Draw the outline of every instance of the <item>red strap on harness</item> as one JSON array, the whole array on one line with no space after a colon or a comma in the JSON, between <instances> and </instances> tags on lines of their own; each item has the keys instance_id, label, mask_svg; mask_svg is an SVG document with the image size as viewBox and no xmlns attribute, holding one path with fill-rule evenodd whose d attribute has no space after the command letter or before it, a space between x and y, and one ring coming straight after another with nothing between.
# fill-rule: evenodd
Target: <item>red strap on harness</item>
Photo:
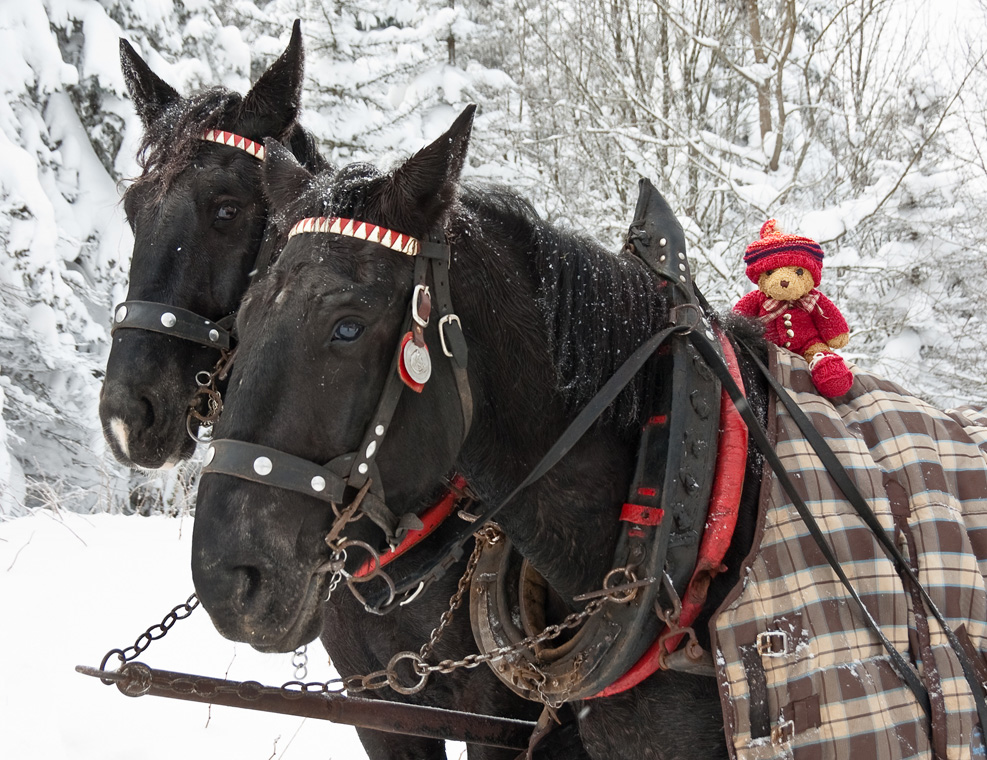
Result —
<instances>
[{"instance_id":1,"label":"red strap on harness","mask_svg":"<svg viewBox=\"0 0 987 760\"><path fill-rule=\"evenodd\" d=\"M404 540L396 547L380 555L380 566L383 567L409 550L430 534L452 513L468 484L465 478L456 472L451 479L450 486L437 503L428 509L420 518L423 524L421 529L409 531ZM365 576L376 566L372 556L352 575L357 578Z\"/></svg>"},{"instance_id":2,"label":"red strap on harness","mask_svg":"<svg viewBox=\"0 0 987 760\"><path fill-rule=\"evenodd\" d=\"M721 563L732 539L738 516L748 451L747 427L724 389L721 393L720 428L717 451L717 465L706 525L701 541L697 564L683 599L678 625L685 628L695 621L702 609L710 583L716 575L726 569ZM674 651L682 637L681 633L662 642L661 634L631 669L609 686L591 698L611 696L622 692L637 685L660 668L662 645L668 653ZM724 352L724 359L735 381L743 389L738 363L732 346L719 329L715 328Z\"/></svg>"},{"instance_id":3,"label":"red strap on harness","mask_svg":"<svg viewBox=\"0 0 987 760\"><path fill-rule=\"evenodd\" d=\"M652 526L660 524L663 518L664 513L663 509L628 503L624 503L619 520L641 525L645 525Z\"/></svg>"}]
</instances>

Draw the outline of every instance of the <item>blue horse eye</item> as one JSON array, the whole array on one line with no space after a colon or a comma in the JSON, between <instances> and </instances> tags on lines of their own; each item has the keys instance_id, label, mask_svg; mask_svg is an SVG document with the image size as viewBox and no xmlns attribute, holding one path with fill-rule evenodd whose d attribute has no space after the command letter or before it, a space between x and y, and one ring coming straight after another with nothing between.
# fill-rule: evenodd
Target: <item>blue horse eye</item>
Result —
<instances>
[{"instance_id":1,"label":"blue horse eye","mask_svg":"<svg viewBox=\"0 0 987 760\"><path fill-rule=\"evenodd\" d=\"M237 207L229 204L225 204L219 208L216 215L217 220L224 221L229 221L233 219L237 216L238 211Z\"/></svg>"},{"instance_id":2,"label":"blue horse eye","mask_svg":"<svg viewBox=\"0 0 987 760\"><path fill-rule=\"evenodd\" d=\"M356 340L361 335L364 330L364 325L357 322L349 321L344 321L337 324L333 332L331 340L349 342Z\"/></svg>"}]
</instances>

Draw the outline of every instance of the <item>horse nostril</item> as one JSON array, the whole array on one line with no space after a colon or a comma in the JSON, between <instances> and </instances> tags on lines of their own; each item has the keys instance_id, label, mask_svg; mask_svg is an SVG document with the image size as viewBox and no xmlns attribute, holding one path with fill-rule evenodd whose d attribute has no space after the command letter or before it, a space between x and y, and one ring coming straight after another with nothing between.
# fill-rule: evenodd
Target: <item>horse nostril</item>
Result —
<instances>
[{"instance_id":1,"label":"horse nostril","mask_svg":"<svg viewBox=\"0 0 987 760\"><path fill-rule=\"evenodd\" d=\"M261 586L261 574L258 568L251 566L240 566L233 568L234 582L232 591L233 599L244 611L251 605Z\"/></svg>"},{"instance_id":2,"label":"horse nostril","mask_svg":"<svg viewBox=\"0 0 987 760\"><path fill-rule=\"evenodd\" d=\"M153 404L149 398L143 395L139 400L138 408L143 424L146 428L150 428L153 424L155 420L155 414Z\"/></svg>"},{"instance_id":3,"label":"horse nostril","mask_svg":"<svg viewBox=\"0 0 987 760\"><path fill-rule=\"evenodd\" d=\"M783 280L779 283L782 288L786 288L786 290L789 286L789 281L785 280Z\"/></svg>"}]
</instances>

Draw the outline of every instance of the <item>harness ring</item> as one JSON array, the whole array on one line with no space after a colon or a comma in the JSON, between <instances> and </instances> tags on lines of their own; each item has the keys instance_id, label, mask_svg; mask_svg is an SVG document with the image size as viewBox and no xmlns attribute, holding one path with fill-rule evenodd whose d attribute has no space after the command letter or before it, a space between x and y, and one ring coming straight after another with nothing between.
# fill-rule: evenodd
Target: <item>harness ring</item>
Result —
<instances>
[{"instance_id":1,"label":"harness ring","mask_svg":"<svg viewBox=\"0 0 987 760\"><path fill-rule=\"evenodd\" d=\"M403 695L413 695L424 689L429 677L428 671L422 672L419 668L425 665L424 659L415 652L400 652L392 657L388 663L387 670L387 684L393 690ZM403 660L409 660L413 662L412 668L419 677L419 682L410 686L403 686L399 681L394 667Z\"/></svg>"}]
</instances>

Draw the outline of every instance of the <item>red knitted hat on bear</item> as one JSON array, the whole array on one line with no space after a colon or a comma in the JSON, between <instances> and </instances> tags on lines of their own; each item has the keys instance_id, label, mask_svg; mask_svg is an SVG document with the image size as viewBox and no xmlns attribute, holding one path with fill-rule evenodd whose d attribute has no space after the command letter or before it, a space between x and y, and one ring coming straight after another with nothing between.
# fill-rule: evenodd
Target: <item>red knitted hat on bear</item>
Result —
<instances>
[{"instance_id":1,"label":"red knitted hat on bear","mask_svg":"<svg viewBox=\"0 0 987 760\"><path fill-rule=\"evenodd\" d=\"M776 220L770 219L761 227L760 238L749 245L745 251L746 274L751 281L757 284L761 274L769 270L787 266L803 267L811 272L816 287L820 283L824 253L818 243L805 237L783 233L779 228Z\"/></svg>"}]
</instances>

